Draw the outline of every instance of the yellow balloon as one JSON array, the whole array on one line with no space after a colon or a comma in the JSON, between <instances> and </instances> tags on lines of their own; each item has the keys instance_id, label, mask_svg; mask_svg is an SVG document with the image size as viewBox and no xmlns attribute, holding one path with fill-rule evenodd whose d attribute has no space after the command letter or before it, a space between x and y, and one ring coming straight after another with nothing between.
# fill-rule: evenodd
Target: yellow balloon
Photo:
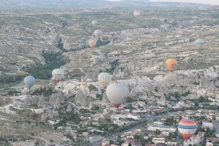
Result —
<instances>
[{"instance_id":1,"label":"yellow balloon","mask_svg":"<svg viewBox=\"0 0 219 146\"><path fill-rule=\"evenodd\" d=\"M170 58L166 60L166 65L168 69L172 71L175 70L177 63L176 59Z\"/></svg>"}]
</instances>

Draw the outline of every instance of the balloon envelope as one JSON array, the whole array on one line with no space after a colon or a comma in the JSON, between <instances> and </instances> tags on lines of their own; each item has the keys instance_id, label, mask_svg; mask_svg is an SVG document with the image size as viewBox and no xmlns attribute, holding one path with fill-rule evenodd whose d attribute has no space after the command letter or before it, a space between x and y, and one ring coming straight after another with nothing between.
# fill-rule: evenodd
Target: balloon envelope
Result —
<instances>
[{"instance_id":1,"label":"balloon envelope","mask_svg":"<svg viewBox=\"0 0 219 146\"><path fill-rule=\"evenodd\" d=\"M195 42L195 44L200 45L204 45L205 43L205 41L201 39L197 39Z\"/></svg>"},{"instance_id":2,"label":"balloon envelope","mask_svg":"<svg viewBox=\"0 0 219 146\"><path fill-rule=\"evenodd\" d=\"M166 65L168 69L172 71L175 70L177 63L178 62L174 59L170 58L166 60Z\"/></svg>"},{"instance_id":3,"label":"balloon envelope","mask_svg":"<svg viewBox=\"0 0 219 146\"><path fill-rule=\"evenodd\" d=\"M61 69L55 69L52 71L52 75L55 80L57 83L61 81L60 80L64 77L64 71Z\"/></svg>"},{"instance_id":4,"label":"balloon envelope","mask_svg":"<svg viewBox=\"0 0 219 146\"><path fill-rule=\"evenodd\" d=\"M178 126L178 130L179 132L186 141L188 139L196 132L197 126L195 121L190 119L183 119L179 121Z\"/></svg>"},{"instance_id":5,"label":"balloon envelope","mask_svg":"<svg viewBox=\"0 0 219 146\"><path fill-rule=\"evenodd\" d=\"M123 103L125 102L125 100L129 93L129 89L128 88L125 84L121 83L112 83L111 85L110 83L106 89L106 94L109 100L114 107L117 108Z\"/></svg>"},{"instance_id":6,"label":"balloon envelope","mask_svg":"<svg viewBox=\"0 0 219 146\"><path fill-rule=\"evenodd\" d=\"M140 11L134 11L134 15L135 17L139 17L140 15Z\"/></svg>"},{"instance_id":7,"label":"balloon envelope","mask_svg":"<svg viewBox=\"0 0 219 146\"><path fill-rule=\"evenodd\" d=\"M96 46L96 41L92 40L91 39L88 43L91 48L92 48Z\"/></svg>"},{"instance_id":8,"label":"balloon envelope","mask_svg":"<svg viewBox=\"0 0 219 146\"><path fill-rule=\"evenodd\" d=\"M112 78L112 77L109 73L103 72L98 75L98 80L102 87L105 88L107 87L110 82Z\"/></svg>"},{"instance_id":9,"label":"balloon envelope","mask_svg":"<svg viewBox=\"0 0 219 146\"><path fill-rule=\"evenodd\" d=\"M95 36L98 40L102 35L102 31L100 30L95 30L94 33Z\"/></svg>"},{"instance_id":10,"label":"balloon envelope","mask_svg":"<svg viewBox=\"0 0 219 146\"><path fill-rule=\"evenodd\" d=\"M98 25L98 21L96 20L94 20L93 19L92 24L94 27Z\"/></svg>"},{"instance_id":11,"label":"balloon envelope","mask_svg":"<svg viewBox=\"0 0 219 146\"><path fill-rule=\"evenodd\" d=\"M27 87L29 89L34 85L36 81L34 77L32 76L28 76L24 78L24 83Z\"/></svg>"}]
</instances>

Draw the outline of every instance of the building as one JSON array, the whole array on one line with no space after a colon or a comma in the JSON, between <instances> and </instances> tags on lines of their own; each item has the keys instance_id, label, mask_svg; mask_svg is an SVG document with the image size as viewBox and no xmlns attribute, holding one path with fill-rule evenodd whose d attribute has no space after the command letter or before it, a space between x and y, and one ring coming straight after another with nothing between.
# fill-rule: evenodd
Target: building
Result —
<instances>
[{"instance_id":1,"label":"building","mask_svg":"<svg viewBox=\"0 0 219 146\"><path fill-rule=\"evenodd\" d=\"M178 143L175 141L167 141L165 144L169 146L177 146Z\"/></svg>"},{"instance_id":2,"label":"building","mask_svg":"<svg viewBox=\"0 0 219 146\"><path fill-rule=\"evenodd\" d=\"M140 120L142 118L138 115L136 115L128 114L127 117L128 118L136 120Z\"/></svg>"},{"instance_id":3,"label":"building","mask_svg":"<svg viewBox=\"0 0 219 146\"><path fill-rule=\"evenodd\" d=\"M204 133L199 133L196 137L195 135L190 138L189 140L185 140L183 144L183 146L186 146L200 144L203 140L204 142Z\"/></svg>"},{"instance_id":4,"label":"building","mask_svg":"<svg viewBox=\"0 0 219 146\"><path fill-rule=\"evenodd\" d=\"M151 131L156 131L157 130L169 132L174 132L177 130L175 129L177 128L168 126L162 125L152 125L148 127L148 130Z\"/></svg>"},{"instance_id":5,"label":"building","mask_svg":"<svg viewBox=\"0 0 219 146\"><path fill-rule=\"evenodd\" d=\"M207 142L206 141L206 146L213 146L213 143Z\"/></svg>"},{"instance_id":6,"label":"building","mask_svg":"<svg viewBox=\"0 0 219 146\"><path fill-rule=\"evenodd\" d=\"M202 122L202 126L206 128L208 128L212 130L213 128L213 123L209 122Z\"/></svg>"},{"instance_id":7,"label":"building","mask_svg":"<svg viewBox=\"0 0 219 146\"><path fill-rule=\"evenodd\" d=\"M110 141L109 140L105 140L104 142L103 140L101 146L110 146Z\"/></svg>"},{"instance_id":8,"label":"building","mask_svg":"<svg viewBox=\"0 0 219 146\"><path fill-rule=\"evenodd\" d=\"M165 138L154 138L153 137L152 142L154 142L154 144L162 143L165 144Z\"/></svg>"}]
</instances>

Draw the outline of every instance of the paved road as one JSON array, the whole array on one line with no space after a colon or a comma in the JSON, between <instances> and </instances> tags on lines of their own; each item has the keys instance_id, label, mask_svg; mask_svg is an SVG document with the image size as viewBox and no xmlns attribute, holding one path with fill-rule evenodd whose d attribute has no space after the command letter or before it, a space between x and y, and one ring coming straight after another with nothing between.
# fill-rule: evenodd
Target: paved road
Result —
<instances>
[{"instance_id":1,"label":"paved road","mask_svg":"<svg viewBox=\"0 0 219 146\"><path fill-rule=\"evenodd\" d=\"M107 139L112 140L116 138L118 136L126 132L128 132L138 128L141 128L145 123L138 125L126 130L124 130L124 131L113 134L112 135L105 138L103 138L87 145L88 146L92 146L90 145L95 146L100 146L103 139ZM144 118L142 118L142 121L147 120L147 124L151 124L153 123L155 119L157 119L161 117L161 115L157 115L159 116L148 116Z\"/></svg>"}]
</instances>

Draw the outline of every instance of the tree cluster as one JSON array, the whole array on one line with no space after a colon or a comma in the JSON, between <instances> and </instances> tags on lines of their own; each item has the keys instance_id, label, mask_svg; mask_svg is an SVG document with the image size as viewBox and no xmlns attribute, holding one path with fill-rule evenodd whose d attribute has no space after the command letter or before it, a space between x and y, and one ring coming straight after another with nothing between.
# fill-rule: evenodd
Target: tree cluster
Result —
<instances>
[{"instance_id":1,"label":"tree cluster","mask_svg":"<svg viewBox=\"0 0 219 146\"><path fill-rule=\"evenodd\" d=\"M60 67L61 66L67 63L68 61L65 57L64 59L61 53L42 53L42 55L45 59L46 65L37 65L31 68L26 69L26 71L30 73L30 74L36 78L43 79L50 79L52 76L52 70L53 70Z\"/></svg>"}]
</instances>

